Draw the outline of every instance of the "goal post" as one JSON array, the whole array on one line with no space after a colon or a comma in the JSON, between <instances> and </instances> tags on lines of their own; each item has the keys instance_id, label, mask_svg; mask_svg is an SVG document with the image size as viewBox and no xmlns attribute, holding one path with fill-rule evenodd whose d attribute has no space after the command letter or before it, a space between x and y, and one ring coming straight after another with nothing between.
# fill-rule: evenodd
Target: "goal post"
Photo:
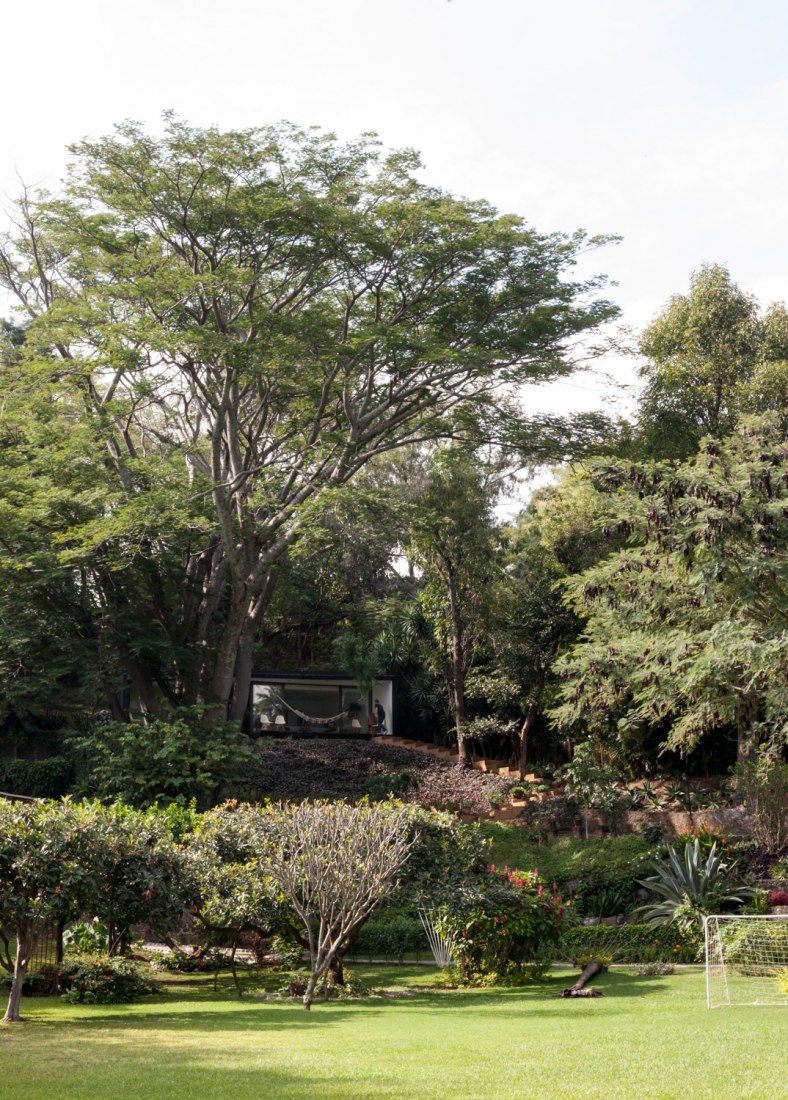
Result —
<instances>
[{"instance_id":1,"label":"goal post","mask_svg":"<svg viewBox=\"0 0 788 1100\"><path fill-rule=\"evenodd\" d=\"M704 919L707 1008L741 1005L788 1005L788 915L711 915Z\"/></svg>"}]
</instances>

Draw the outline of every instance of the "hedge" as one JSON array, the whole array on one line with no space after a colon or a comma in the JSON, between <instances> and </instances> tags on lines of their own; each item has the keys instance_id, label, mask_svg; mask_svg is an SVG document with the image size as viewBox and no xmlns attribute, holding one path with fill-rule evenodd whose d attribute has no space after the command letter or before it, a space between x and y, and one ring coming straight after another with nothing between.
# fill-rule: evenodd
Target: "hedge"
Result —
<instances>
[{"instance_id":1,"label":"hedge","mask_svg":"<svg viewBox=\"0 0 788 1100\"><path fill-rule=\"evenodd\" d=\"M678 926L670 925L655 928L647 924L626 924L615 926L606 925L578 926L568 931L564 938L567 955L566 961L572 962L578 957L600 955L612 956L613 962L631 964L652 962L699 963L703 947L703 940L698 933L684 933Z\"/></svg>"},{"instance_id":2,"label":"hedge","mask_svg":"<svg viewBox=\"0 0 788 1100\"><path fill-rule=\"evenodd\" d=\"M59 798L66 794L73 780L73 766L71 761L62 755L58 755L39 760L0 758L0 789L12 793L41 798Z\"/></svg>"},{"instance_id":3,"label":"hedge","mask_svg":"<svg viewBox=\"0 0 788 1100\"><path fill-rule=\"evenodd\" d=\"M361 929L357 940L351 949L350 955L355 958L371 958L402 961L407 954L430 955L430 948L419 918L401 915L383 916L371 919Z\"/></svg>"}]
</instances>

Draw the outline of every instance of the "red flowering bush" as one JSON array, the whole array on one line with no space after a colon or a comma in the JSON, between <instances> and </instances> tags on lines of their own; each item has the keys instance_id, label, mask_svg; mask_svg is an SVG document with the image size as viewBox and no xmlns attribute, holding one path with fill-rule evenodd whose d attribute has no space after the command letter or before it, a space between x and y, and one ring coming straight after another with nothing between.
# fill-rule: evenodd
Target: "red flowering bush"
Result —
<instances>
[{"instance_id":1,"label":"red flowering bush","mask_svg":"<svg viewBox=\"0 0 788 1100\"><path fill-rule=\"evenodd\" d=\"M443 909L438 922L438 930L452 945L452 956L461 981L472 984L506 984L543 977L552 962L565 923L566 909L560 894L540 877L538 870L524 872L491 866L485 879L480 885L459 891L453 903Z\"/></svg>"},{"instance_id":2,"label":"red flowering bush","mask_svg":"<svg viewBox=\"0 0 788 1100\"><path fill-rule=\"evenodd\" d=\"M784 890L774 890L769 895L769 906L788 906L788 891Z\"/></svg>"}]
</instances>

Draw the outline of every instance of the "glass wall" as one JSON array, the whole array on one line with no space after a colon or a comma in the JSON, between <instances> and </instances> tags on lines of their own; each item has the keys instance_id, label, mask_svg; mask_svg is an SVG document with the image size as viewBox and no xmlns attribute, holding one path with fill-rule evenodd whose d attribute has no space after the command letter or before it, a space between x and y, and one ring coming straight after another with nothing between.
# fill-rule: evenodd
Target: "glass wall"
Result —
<instances>
[{"instance_id":1,"label":"glass wall","mask_svg":"<svg viewBox=\"0 0 788 1100\"><path fill-rule=\"evenodd\" d=\"M284 683L258 683L253 685L252 700L254 727L259 730L267 728L315 733L366 732L370 702L366 694L353 685L316 684L305 681Z\"/></svg>"}]
</instances>

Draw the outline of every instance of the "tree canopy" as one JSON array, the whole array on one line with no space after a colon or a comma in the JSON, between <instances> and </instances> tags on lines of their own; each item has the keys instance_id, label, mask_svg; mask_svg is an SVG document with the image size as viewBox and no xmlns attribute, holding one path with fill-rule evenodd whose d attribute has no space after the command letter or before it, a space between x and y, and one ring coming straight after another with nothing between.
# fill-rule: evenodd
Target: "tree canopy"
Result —
<instances>
[{"instance_id":1,"label":"tree canopy","mask_svg":"<svg viewBox=\"0 0 788 1100\"><path fill-rule=\"evenodd\" d=\"M194 129L169 115L161 138L129 122L104 139L76 144L68 179L58 197L25 194L16 211L17 232L0 247L0 283L15 296L27 321L25 344L5 371L4 390L16 396L4 415L18 447L26 448L43 412L30 421L29 398L45 405L53 438L39 456L42 471L68 450L68 469L59 480L55 530L43 533L50 559L90 595L85 631L97 654L99 636L116 657L115 666L129 676L143 713L207 701L217 716L239 717L246 707L254 637L268 605L282 558L339 488L375 456L412 442L483 429L522 382L545 381L573 370L571 342L616 312L598 293L600 280L572 281L571 269L578 252L601 240L539 233L483 202L459 199L419 181L419 159L410 151L382 155L373 138L342 144L330 135L288 127L226 132ZM40 509L52 476L28 485L28 509Z\"/></svg>"},{"instance_id":2,"label":"tree canopy","mask_svg":"<svg viewBox=\"0 0 788 1100\"><path fill-rule=\"evenodd\" d=\"M746 421L737 433L722 441L707 440L696 458L682 465L613 463L595 468L594 482L607 501L608 525L626 538L626 544L564 583L572 606L587 621L582 639L558 665L565 681L556 719L563 723L580 723L593 732L617 739L641 725L663 726L669 746L691 749L709 732L727 727L738 729L739 759L749 758L762 740L779 746L786 744L788 623L787 486L785 467L788 451L777 419Z\"/></svg>"}]
</instances>

